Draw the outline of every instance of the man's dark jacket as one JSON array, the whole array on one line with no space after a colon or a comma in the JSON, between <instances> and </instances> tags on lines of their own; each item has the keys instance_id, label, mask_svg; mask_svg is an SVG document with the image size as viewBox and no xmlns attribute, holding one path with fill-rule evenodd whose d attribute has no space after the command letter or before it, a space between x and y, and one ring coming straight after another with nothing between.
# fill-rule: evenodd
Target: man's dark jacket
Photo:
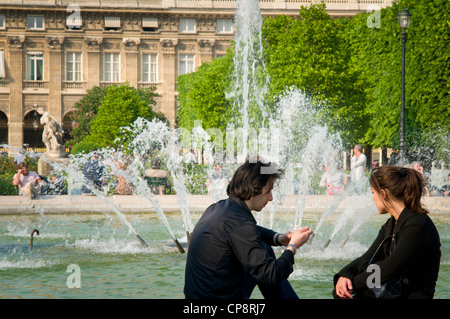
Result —
<instances>
[{"instance_id":1,"label":"man's dark jacket","mask_svg":"<svg viewBox=\"0 0 450 319\"><path fill-rule=\"evenodd\" d=\"M293 271L294 255L290 250L285 250L278 260L270 256L264 246L263 242L269 245L274 245L274 231L258 226L251 212L243 200L235 198L229 198L220 201L208 207L193 230L189 245L185 274L185 285L184 289L185 297L189 299L206 298L224 298L228 299L243 298L244 270L248 270L249 274L259 283L275 287Z\"/></svg>"},{"instance_id":2,"label":"man's dark jacket","mask_svg":"<svg viewBox=\"0 0 450 319\"><path fill-rule=\"evenodd\" d=\"M367 264L384 238L393 235L396 241L395 249L392 240L387 240L377 255L375 261L380 266L380 283L382 284L401 275L405 275L409 282L402 292L402 298L433 298L438 275L441 255L439 234L434 224L428 215L412 212L405 208L401 213L397 221L392 217L382 226L376 239L366 253L352 262L334 276L334 285L341 276L351 279L354 290L362 296L375 296L368 290L367 279L373 273L365 271Z\"/></svg>"}]
</instances>

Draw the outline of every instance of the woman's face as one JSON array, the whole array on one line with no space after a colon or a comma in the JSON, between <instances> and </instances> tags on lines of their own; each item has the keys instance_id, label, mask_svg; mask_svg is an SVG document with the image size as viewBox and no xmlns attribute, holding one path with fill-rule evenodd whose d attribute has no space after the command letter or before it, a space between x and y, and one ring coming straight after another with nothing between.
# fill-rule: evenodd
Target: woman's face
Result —
<instances>
[{"instance_id":1,"label":"woman's face","mask_svg":"<svg viewBox=\"0 0 450 319\"><path fill-rule=\"evenodd\" d=\"M383 198L383 194L378 192L373 189L375 188L371 188L373 195L373 199L378 210L380 214L383 214L387 213L387 212L384 199Z\"/></svg>"}]
</instances>

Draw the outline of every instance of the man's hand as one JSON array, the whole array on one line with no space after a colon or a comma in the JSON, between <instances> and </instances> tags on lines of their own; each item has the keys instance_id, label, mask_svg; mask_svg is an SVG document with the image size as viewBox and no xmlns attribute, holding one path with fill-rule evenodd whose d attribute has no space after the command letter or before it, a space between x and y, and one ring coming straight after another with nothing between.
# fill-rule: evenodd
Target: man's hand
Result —
<instances>
[{"instance_id":1,"label":"man's hand","mask_svg":"<svg viewBox=\"0 0 450 319\"><path fill-rule=\"evenodd\" d=\"M277 238L278 242L281 246L287 246L289 244L291 237L292 232L287 232L287 233L279 235Z\"/></svg>"},{"instance_id":2,"label":"man's hand","mask_svg":"<svg viewBox=\"0 0 450 319\"><path fill-rule=\"evenodd\" d=\"M291 237L289 243L290 244L294 245L297 249L304 245L309 239L309 238L313 232L309 227L304 227L300 229L299 229L292 233L291 232Z\"/></svg>"}]
</instances>

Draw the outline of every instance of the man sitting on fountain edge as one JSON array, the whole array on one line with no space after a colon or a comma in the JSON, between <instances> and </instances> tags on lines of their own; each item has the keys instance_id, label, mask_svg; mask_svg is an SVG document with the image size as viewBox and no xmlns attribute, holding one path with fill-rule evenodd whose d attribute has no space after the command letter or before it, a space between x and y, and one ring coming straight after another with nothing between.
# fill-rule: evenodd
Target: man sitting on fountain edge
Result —
<instances>
[{"instance_id":1,"label":"man sitting on fountain edge","mask_svg":"<svg viewBox=\"0 0 450 319\"><path fill-rule=\"evenodd\" d=\"M38 194L38 190L36 186L42 181L38 174L33 171L28 171L28 165L23 162L19 164L17 173L13 176L13 185L19 186L19 195L27 196L30 199L34 198Z\"/></svg>"},{"instance_id":2,"label":"man sitting on fountain edge","mask_svg":"<svg viewBox=\"0 0 450 319\"><path fill-rule=\"evenodd\" d=\"M307 227L291 232L280 234L257 225L251 211L261 211L272 198L272 190L274 183L281 176L282 171L273 168L274 164L267 164L257 160L251 162L247 159L245 163L237 169L227 188L228 198L215 203L208 207L195 227L190 240L185 273L185 285L184 289L185 297L189 299L206 298L214 298L235 299L249 298L255 286L258 285L264 297L268 299L294 299L298 298L286 278L293 272L294 256L297 249L307 242L313 231ZM271 246L288 246L285 250L277 260Z\"/></svg>"}]
</instances>

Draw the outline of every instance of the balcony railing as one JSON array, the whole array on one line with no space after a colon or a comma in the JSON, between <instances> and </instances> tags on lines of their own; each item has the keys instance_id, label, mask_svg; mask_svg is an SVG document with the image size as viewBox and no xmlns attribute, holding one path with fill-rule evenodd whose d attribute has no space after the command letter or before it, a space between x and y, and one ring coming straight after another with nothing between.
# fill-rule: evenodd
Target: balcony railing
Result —
<instances>
[{"instance_id":1,"label":"balcony railing","mask_svg":"<svg viewBox=\"0 0 450 319\"><path fill-rule=\"evenodd\" d=\"M9 93L9 81L5 79L0 79L0 93Z\"/></svg>"},{"instance_id":2,"label":"balcony railing","mask_svg":"<svg viewBox=\"0 0 450 319\"><path fill-rule=\"evenodd\" d=\"M4 79L0 79L0 88L5 88L9 87L9 81L8 81Z\"/></svg>"},{"instance_id":3,"label":"balcony railing","mask_svg":"<svg viewBox=\"0 0 450 319\"><path fill-rule=\"evenodd\" d=\"M23 81L23 88L26 89L31 89L35 90L44 89L48 89L48 81L34 81L27 80Z\"/></svg>"},{"instance_id":4,"label":"balcony railing","mask_svg":"<svg viewBox=\"0 0 450 319\"><path fill-rule=\"evenodd\" d=\"M155 92L159 92L161 88L161 83L157 83L143 82L138 82L138 88L143 88L141 89L153 87L155 88Z\"/></svg>"},{"instance_id":5,"label":"balcony railing","mask_svg":"<svg viewBox=\"0 0 450 319\"><path fill-rule=\"evenodd\" d=\"M63 87L62 85L63 90L66 89L76 89L83 90L87 89L85 87L86 82L82 81L63 81Z\"/></svg>"}]
</instances>

